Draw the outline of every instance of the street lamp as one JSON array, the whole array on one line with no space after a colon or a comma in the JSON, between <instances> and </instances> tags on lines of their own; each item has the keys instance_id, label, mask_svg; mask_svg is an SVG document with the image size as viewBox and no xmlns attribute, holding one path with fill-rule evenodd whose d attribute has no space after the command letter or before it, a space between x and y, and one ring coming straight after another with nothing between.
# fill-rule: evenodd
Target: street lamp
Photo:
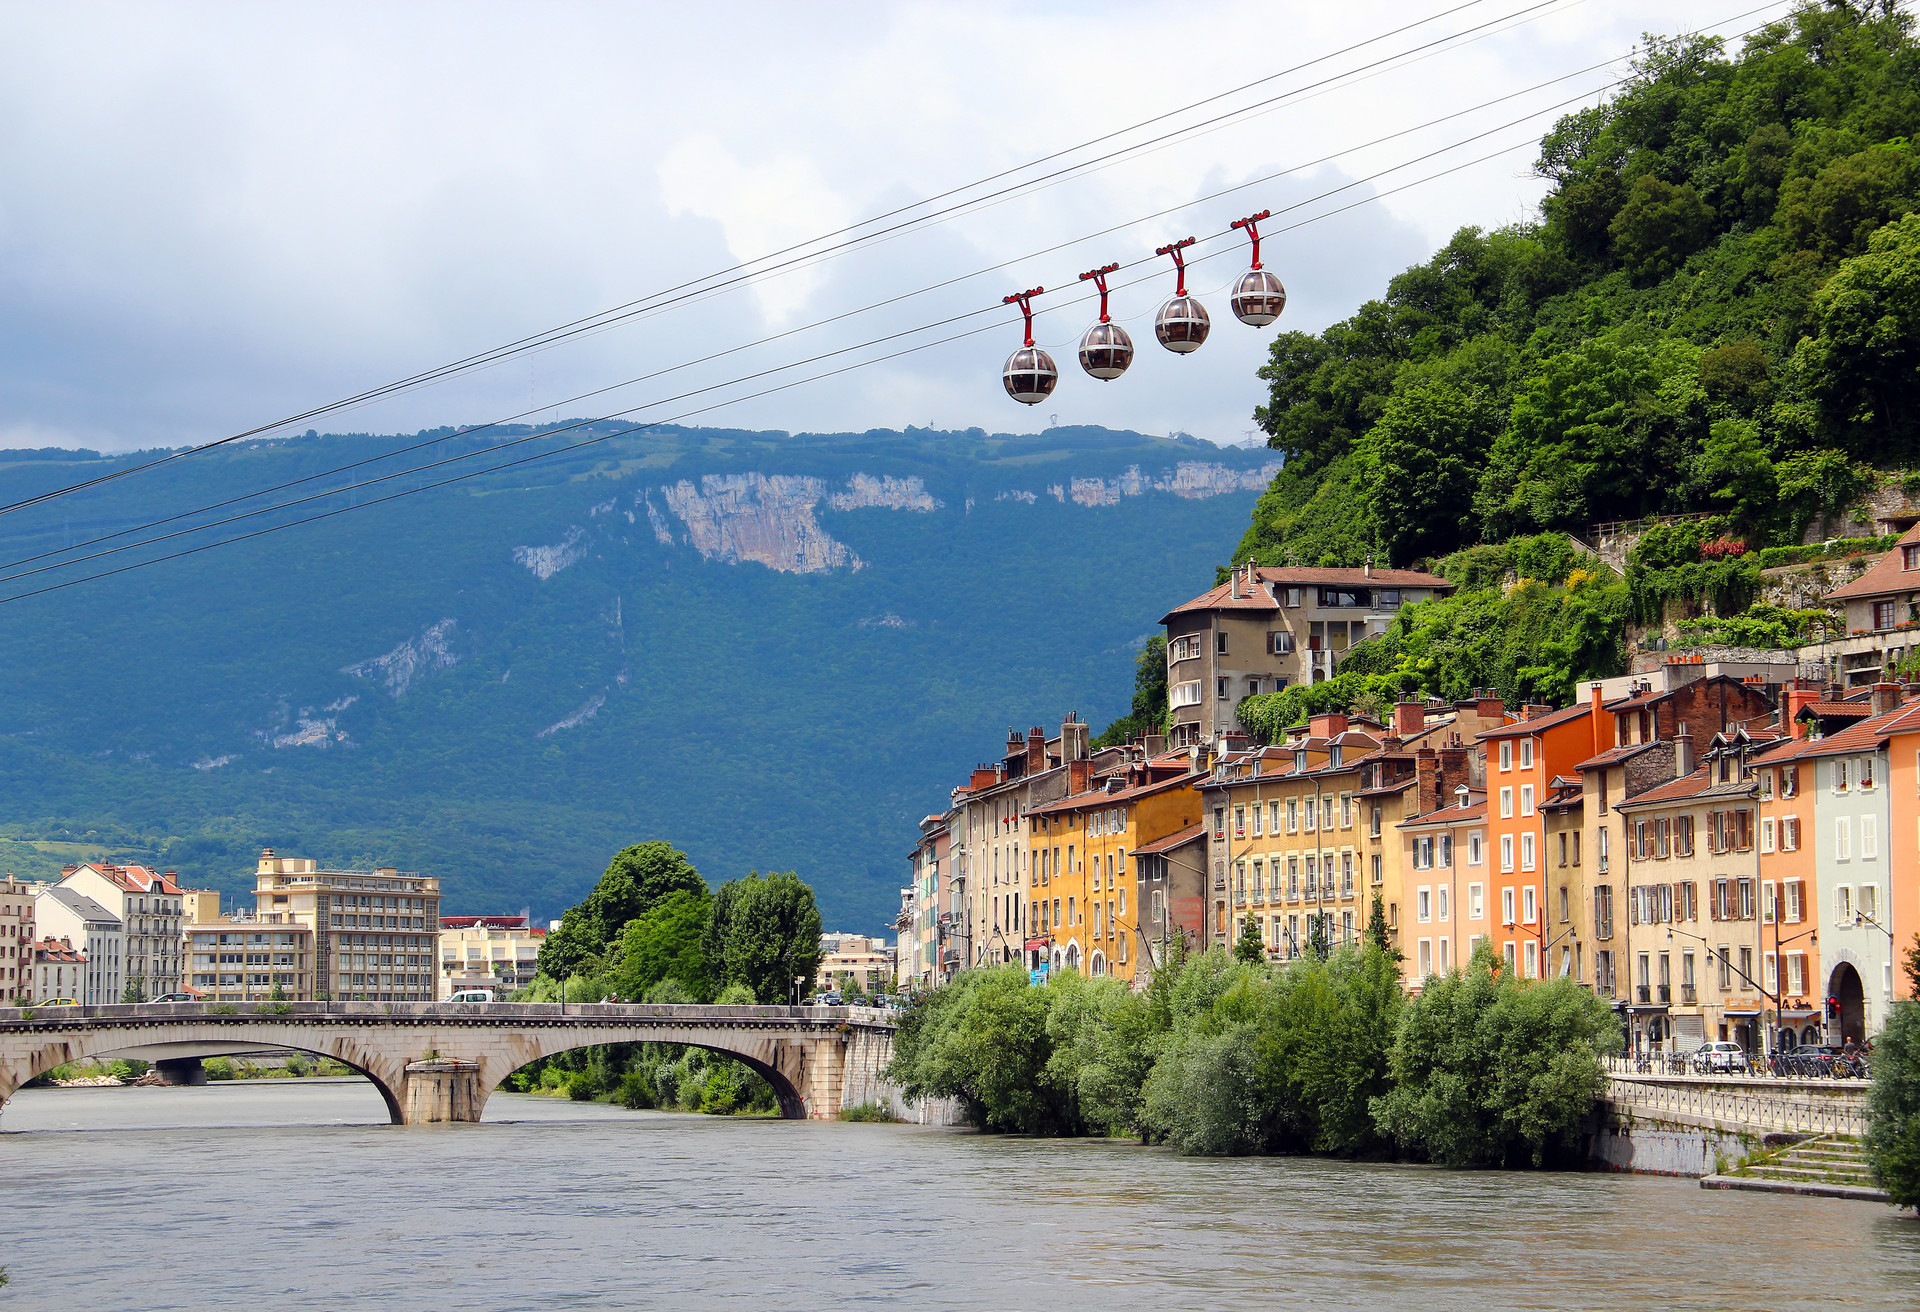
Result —
<instances>
[{"instance_id":1,"label":"street lamp","mask_svg":"<svg viewBox=\"0 0 1920 1312\"><path fill-rule=\"evenodd\" d=\"M797 1008L800 1002L800 998L801 990L804 985L806 976L796 976L794 979L794 1004Z\"/></svg>"}]
</instances>

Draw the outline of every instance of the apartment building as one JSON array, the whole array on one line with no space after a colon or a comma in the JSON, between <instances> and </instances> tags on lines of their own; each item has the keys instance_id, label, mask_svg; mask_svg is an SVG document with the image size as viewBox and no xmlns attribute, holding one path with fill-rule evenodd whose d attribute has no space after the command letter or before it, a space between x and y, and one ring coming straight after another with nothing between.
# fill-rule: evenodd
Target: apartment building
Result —
<instances>
[{"instance_id":1,"label":"apartment building","mask_svg":"<svg viewBox=\"0 0 1920 1312\"><path fill-rule=\"evenodd\" d=\"M491 988L501 997L531 985L537 972L537 957L547 931L532 926L527 915L445 916L439 918L437 1000L445 1000L461 990Z\"/></svg>"},{"instance_id":2,"label":"apartment building","mask_svg":"<svg viewBox=\"0 0 1920 1312\"><path fill-rule=\"evenodd\" d=\"M35 903L32 885L8 875L0 878L0 1003L16 1004L33 997L34 945L37 941Z\"/></svg>"},{"instance_id":3,"label":"apartment building","mask_svg":"<svg viewBox=\"0 0 1920 1312\"><path fill-rule=\"evenodd\" d=\"M438 879L396 869L326 870L311 859L281 857L268 847L256 863L255 917L265 925L303 925L311 932L315 994L324 999L389 1002L435 1001L440 895Z\"/></svg>"},{"instance_id":4,"label":"apartment building","mask_svg":"<svg viewBox=\"0 0 1920 1312\"><path fill-rule=\"evenodd\" d=\"M34 902L34 914L45 938L62 940L79 952L86 962L77 993L68 994L84 1005L101 1005L121 1002L126 981L126 954L123 921L104 905L66 885L42 886Z\"/></svg>"},{"instance_id":5,"label":"apartment building","mask_svg":"<svg viewBox=\"0 0 1920 1312\"><path fill-rule=\"evenodd\" d=\"M1478 737L1486 756L1486 769L1495 947L1510 967L1526 978L1543 978L1556 947L1567 946L1566 935L1549 932L1546 821L1539 808L1555 790L1554 780L1578 776L1578 763L1592 754L1594 706L1578 704L1562 709L1536 705L1524 705L1516 722L1482 732Z\"/></svg>"},{"instance_id":6,"label":"apartment building","mask_svg":"<svg viewBox=\"0 0 1920 1312\"><path fill-rule=\"evenodd\" d=\"M954 918L951 911L944 908L946 888L943 881L949 861L950 833L947 814L927 814L920 823L920 839L910 854L910 888L903 891L903 910L900 924L903 980L928 989L944 983L965 963L965 950L958 941L949 946L946 940L953 934Z\"/></svg>"},{"instance_id":7,"label":"apartment building","mask_svg":"<svg viewBox=\"0 0 1920 1312\"><path fill-rule=\"evenodd\" d=\"M1168 688L1172 714L1170 745L1178 748L1209 742L1237 728L1236 707L1243 697L1282 690L1295 683L1324 681L1336 671L1340 657L1355 644L1384 632L1401 606L1447 593L1453 585L1435 575L1409 570L1247 566L1234 567L1228 581L1173 609L1160 620L1167 633Z\"/></svg>"},{"instance_id":8,"label":"apartment building","mask_svg":"<svg viewBox=\"0 0 1920 1312\"><path fill-rule=\"evenodd\" d=\"M845 993L857 992L869 995L886 992L891 988L894 977L894 952L884 938L842 933L823 933L821 937L821 956L815 983L819 990L837 989Z\"/></svg>"},{"instance_id":9,"label":"apartment building","mask_svg":"<svg viewBox=\"0 0 1920 1312\"><path fill-rule=\"evenodd\" d=\"M1158 840L1137 845L1132 852L1143 962L1135 968L1135 979L1168 960L1173 953L1189 954L1203 949L1208 940L1208 845L1205 823L1196 823Z\"/></svg>"},{"instance_id":10,"label":"apartment building","mask_svg":"<svg viewBox=\"0 0 1920 1312\"><path fill-rule=\"evenodd\" d=\"M269 923L256 918L245 920L218 919L190 924L185 929L190 987L207 1002L262 1001L276 997L285 1001L313 1001L317 990L312 926L296 922Z\"/></svg>"},{"instance_id":11,"label":"apartment building","mask_svg":"<svg viewBox=\"0 0 1920 1312\"><path fill-rule=\"evenodd\" d=\"M57 1000L83 1002L88 964L87 957L69 941L48 937L34 944L34 988L36 1001Z\"/></svg>"},{"instance_id":12,"label":"apartment building","mask_svg":"<svg viewBox=\"0 0 1920 1312\"><path fill-rule=\"evenodd\" d=\"M1148 959L1149 933L1142 928L1138 873L1129 853L1190 829L1201 822L1201 801L1189 755L1177 753L1152 760L1126 760L1103 774L1095 774L1095 761L1069 754L1066 797L1034 808L1027 817L1029 848L1035 855L1028 894L1034 913L1029 940L1039 963L1033 969L1132 980Z\"/></svg>"},{"instance_id":13,"label":"apartment building","mask_svg":"<svg viewBox=\"0 0 1920 1312\"><path fill-rule=\"evenodd\" d=\"M1413 787L1401 792L1403 806L1411 812L1391 830L1398 841L1389 850L1396 856L1385 888L1400 895L1385 903L1389 941L1403 954L1403 977L1410 992L1420 992L1428 978L1466 966L1481 943L1492 940L1493 928L1489 865L1488 806L1486 789L1473 787L1468 752L1453 747L1444 753L1428 748L1416 754Z\"/></svg>"},{"instance_id":14,"label":"apartment building","mask_svg":"<svg viewBox=\"0 0 1920 1312\"><path fill-rule=\"evenodd\" d=\"M183 892L174 881L174 871L158 872L140 865L116 865L102 861L64 867L58 886L72 889L106 908L121 924L123 955L121 967L125 985L134 986L147 998L181 990L183 983Z\"/></svg>"}]
</instances>

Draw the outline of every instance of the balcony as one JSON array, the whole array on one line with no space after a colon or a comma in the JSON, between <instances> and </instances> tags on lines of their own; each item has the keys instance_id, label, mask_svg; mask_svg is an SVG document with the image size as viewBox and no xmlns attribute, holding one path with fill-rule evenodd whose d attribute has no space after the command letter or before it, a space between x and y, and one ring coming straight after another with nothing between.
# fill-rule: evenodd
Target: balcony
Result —
<instances>
[{"instance_id":1,"label":"balcony","mask_svg":"<svg viewBox=\"0 0 1920 1312\"><path fill-rule=\"evenodd\" d=\"M1638 985L1635 990L1635 1001L1639 1004L1645 1005L1650 1003L1651 988L1647 985Z\"/></svg>"},{"instance_id":2,"label":"balcony","mask_svg":"<svg viewBox=\"0 0 1920 1312\"><path fill-rule=\"evenodd\" d=\"M1683 1005L1694 1005L1697 1001L1695 986L1683 983L1680 987L1680 1000Z\"/></svg>"}]
</instances>

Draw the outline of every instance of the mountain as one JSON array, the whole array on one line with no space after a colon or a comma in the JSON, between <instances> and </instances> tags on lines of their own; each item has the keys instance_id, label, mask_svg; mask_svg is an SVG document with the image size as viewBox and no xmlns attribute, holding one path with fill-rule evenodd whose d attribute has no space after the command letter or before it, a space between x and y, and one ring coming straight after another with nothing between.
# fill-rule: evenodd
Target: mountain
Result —
<instances>
[{"instance_id":1,"label":"mountain","mask_svg":"<svg viewBox=\"0 0 1920 1312\"><path fill-rule=\"evenodd\" d=\"M622 436L589 428L515 449L548 457L507 471L466 473L451 485L375 506L391 487L370 488L51 574L12 578L1 596L358 502L353 512L0 606L0 868L42 874L69 860L106 854L178 868L189 882L244 892L260 846L335 862L394 864L442 878L448 912L558 911L581 896L621 845L658 836L681 846L714 881L758 869L794 869L816 886L829 924L876 927L891 919L918 818L943 806L959 763L996 755L1008 726L1053 725L1070 709L1098 724L1126 711L1135 653L1165 609L1210 584L1280 460L1274 453L1097 429L1055 428L1031 437L917 430L825 435L670 428ZM234 444L0 517L0 550L10 563L363 460L360 480L427 459L467 455L526 429L390 438L359 433ZM0 453L0 505L153 458L45 451ZM154 530L168 532L342 483L334 477ZM557 449L585 434L604 439L577 452Z\"/></svg>"}]
</instances>

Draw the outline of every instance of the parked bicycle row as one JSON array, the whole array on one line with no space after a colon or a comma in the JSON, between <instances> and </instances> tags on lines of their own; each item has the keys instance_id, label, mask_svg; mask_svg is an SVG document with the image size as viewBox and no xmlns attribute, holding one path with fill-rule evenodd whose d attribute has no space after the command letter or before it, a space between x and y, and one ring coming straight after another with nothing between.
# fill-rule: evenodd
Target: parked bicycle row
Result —
<instances>
[{"instance_id":1,"label":"parked bicycle row","mask_svg":"<svg viewBox=\"0 0 1920 1312\"><path fill-rule=\"evenodd\" d=\"M1609 1066L1622 1073L1642 1074L1697 1075L1721 1074L1775 1078L1838 1079L1871 1079L1870 1050L1832 1045L1812 1045L1766 1054L1749 1053L1736 1044L1722 1041L1704 1044L1688 1052L1643 1052L1610 1059Z\"/></svg>"}]
</instances>

